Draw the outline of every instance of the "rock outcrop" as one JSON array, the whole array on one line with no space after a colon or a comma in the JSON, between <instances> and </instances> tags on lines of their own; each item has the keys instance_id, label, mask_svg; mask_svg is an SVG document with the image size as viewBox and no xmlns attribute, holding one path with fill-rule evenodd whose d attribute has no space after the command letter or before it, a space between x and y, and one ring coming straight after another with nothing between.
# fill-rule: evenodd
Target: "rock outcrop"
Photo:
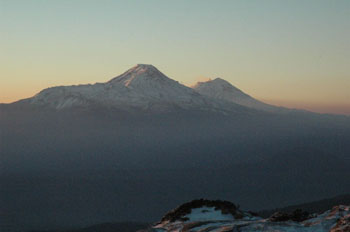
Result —
<instances>
[{"instance_id":1,"label":"rock outcrop","mask_svg":"<svg viewBox=\"0 0 350 232\"><path fill-rule=\"evenodd\" d=\"M296 210L291 213L276 212L267 219L262 218L246 211L240 210L236 204L227 201L198 199L184 204L166 214L159 223L148 229L139 232L243 232L264 231L268 232L272 231L277 232L339 232L350 232L350 207L341 205L333 207L332 209L320 214L309 215L308 213L301 210Z\"/></svg>"}]
</instances>

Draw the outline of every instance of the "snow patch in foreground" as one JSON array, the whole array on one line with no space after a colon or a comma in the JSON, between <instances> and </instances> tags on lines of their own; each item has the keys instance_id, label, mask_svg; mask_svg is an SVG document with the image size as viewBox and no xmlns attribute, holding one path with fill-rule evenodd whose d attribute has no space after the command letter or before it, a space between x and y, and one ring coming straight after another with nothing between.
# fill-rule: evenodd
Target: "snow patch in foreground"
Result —
<instances>
[{"instance_id":1,"label":"snow patch in foreground","mask_svg":"<svg viewBox=\"0 0 350 232\"><path fill-rule=\"evenodd\" d=\"M230 214L223 214L221 210L215 210L215 207L199 207L201 208L196 208L192 209L191 213L186 215L185 214L185 218L189 218L189 221L212 221L210 220L217 221L223 221L232 220L234 219L232 215Z\"/></svg>"}]
</instances>

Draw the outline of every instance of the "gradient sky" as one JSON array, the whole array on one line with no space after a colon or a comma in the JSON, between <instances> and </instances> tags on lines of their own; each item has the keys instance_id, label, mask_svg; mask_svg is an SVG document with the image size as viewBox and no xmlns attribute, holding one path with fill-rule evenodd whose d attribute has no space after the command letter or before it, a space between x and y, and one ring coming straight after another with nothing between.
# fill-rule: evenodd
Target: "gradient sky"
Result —
<instances>
[{"instance_id":1,"label":"gradient sky","mask_svg":"<svg viewBox=\"0 0 350 232\"><path fill-rule=\"evenodd\" d=\"M152 64L170 77L188 85L200 80L218 77L222 77L252 96L270 103L292 107L303 108L319 112L326 112L350 114L350 0L289 0L256 0L228 1L182 0L171 1L157 0L138 1L68 0L45 1L33 0L0 0L0 102L7 103L32 96L44 88L52 86L104 82L121 73L138 63Z\"/></svg>"}]
</instances>

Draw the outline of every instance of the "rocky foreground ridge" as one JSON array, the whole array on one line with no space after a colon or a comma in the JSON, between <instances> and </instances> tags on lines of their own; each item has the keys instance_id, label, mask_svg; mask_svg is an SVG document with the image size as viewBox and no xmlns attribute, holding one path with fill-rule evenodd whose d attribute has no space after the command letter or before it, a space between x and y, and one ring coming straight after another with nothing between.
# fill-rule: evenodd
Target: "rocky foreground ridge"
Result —
<instances>
[{"instance_id":1,"label":"rocky foreground ridge","mask_svg":"<svg viewBox=\"0 0 350 232\"><path fill-rule=\"evenodd\" d=\"M239 206L227 201L214 200L207 200L202 199L189 202L182 205L166 214L159 222L148 229L139 231L140 232L240 232L263 231L286 232L292 232L296 231L305 232L350 232L350 206L341 205L335 206L331 209L319 214L310 214L301 210L296 210L291 213L276 212L268 218L260 218L256 213L241 210Z\"/></svg>"}]
</instances>

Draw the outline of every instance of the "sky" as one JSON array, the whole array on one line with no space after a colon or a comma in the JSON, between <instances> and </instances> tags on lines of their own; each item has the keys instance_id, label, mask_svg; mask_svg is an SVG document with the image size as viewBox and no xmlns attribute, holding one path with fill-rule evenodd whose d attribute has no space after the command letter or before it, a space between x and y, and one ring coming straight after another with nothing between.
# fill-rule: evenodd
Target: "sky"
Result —
<instances>
[{"instance_id":1,"label":"sky","mask_svg":"<svg viewBox=\"0 0 350 232\"><path fill-rule=\"evenodd\" d=\"M0 0L0 103L8 103L33 96L41 90L50 86L95 83L107 81L139 63L152 64L169 77L187 85L212 78L221 77L252 96L265 102L295 108L301 108L324 113L350 114L350 1L346 0L219 0L178 0L174 1L154 0L140 1L133 0L117 1L97 0L93 1L85 0Z\"/></svg>"}]
</instances>

